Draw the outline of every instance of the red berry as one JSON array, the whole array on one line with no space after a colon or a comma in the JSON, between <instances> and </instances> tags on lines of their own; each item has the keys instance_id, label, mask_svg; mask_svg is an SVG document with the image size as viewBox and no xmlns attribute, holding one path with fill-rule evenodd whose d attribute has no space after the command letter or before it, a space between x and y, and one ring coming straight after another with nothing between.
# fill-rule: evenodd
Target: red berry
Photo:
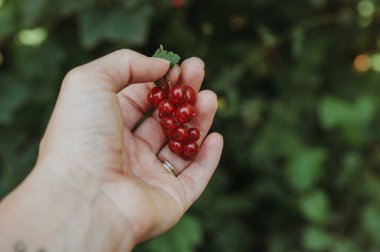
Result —
<instances>
[{"instance_id":1,"label":"red berry","mask_svg":"<svg viewBox=\"0 0 380 252\"><path fill-rule=\"evenodd\" d=\"M175 109L175 108L168 100L164 100L163 102L162 100L158 106L158 114L160 118L171 116L174 113Z\"/></svg>"},{"instance_id":2,"label":"red berry","mask_svg":"<svg viewBox=\"0 0 380 252\"><path fill-rule=\"evenodd\" d=\"M190 128L188 131L188 136L187 134L186 142L195 142L199 140L200 138L200 131L196 128Z\"/></svg>"},{"instance_id":3,"label":"red berry","mask_svg":"<svg viewBox=\"0 0 380 252\"><path fill-rule=\"evenodd\" d=\"M166 81L162 83L161 82L160 87L163 91L164 90L165 93L168 94L170 90L170 88L167 82Z\"/></svg>"},{"instance_id":4,"label":"red berry","mask_svg":"<svg viewBox=\"0 0 380 252\"><path fill-rule=\"evenodd\" d=\"M196 115L195 111L194 106L191 105L186 103L179 106L175 112L174 115L178 122L183 124L186 123L190 122L195 116Z\"/></svg>"},{"instance_id":5,"label":"red berry","mask_svg":"<svg viewBox=\"0 0 380 252\"><path fill-rule=\"evenodd\" d=\"M177 126L177 124L176 120L172 117L163 117L161 121L161 127L163 131L166 136L171 136L172 134L175 130Z\"/></svg>"},{"instance_id":6,"label":"red berry","mask_svg":"<svg viewBox=\"0 0 380 252\"><path fill-rule=\"evenodd\" d=\"M186 127L182 126L178 126L175 130L172 135L172 138L178 141L183 142L187 139L188 135L188 129Z\"/></svg>"},{"instance_id":7,"label":"red berry","mask_svg":"<svg viewBox=\"0 0 380 252\"><path fill-rule=\"evenodd\" d=\"M153 87L149 93L147 97L148 102L149 102L152 106L157 107L162 100L166 99L167 96L164 90L163 90L159 87Z\"/></svg>"},{"instance_id":8,"label":"red berry","mask_svg":"<svg viewBox=\"0 0 380 252\"><path fill-rule=\"evenodd\" d=\"M197 143L193 142L194 143L189 143L184 145L183 148L183 155L189 158L193 158L199 151L199 147Z\"/></svg>"},{"instance_id":9,"label":"red berry","mask_svg":"<svg viewBox=\"0 0 380 252\"><path fill-rule=\"evenodd\" d=\"M172 87L170 91L169 98L169 100L172 104L176 105L178 104L182 104L186 98L186 91L184 87L183 86L175 85L177 86Z\"/></svg>"},{"instance_id":10,"label":"red berry","mask_svg":"<svg viewBox=\"0 0 380 252\"><path fill-rule=\"evenodd\" d=\"M188 103L192 105L195 105L196 99L196 92L192 88L188 86L184 86L186 93L185 101L183 102Z\"/></svg>"},{"instance_id":11,"label":"red berry","mask_svg":"<svg viewBox=\"0 0 380 252\"><path fill-rule=\"evenodd\" d=\"M184 160L188 161L192 159L194 157L190 157L183 154L185 153L182 153L181 156Z\"/></svg>"},{"instance_id":12,"label":"red berry","mask_svg":"<svg viewBox=\"0 0 380 252\"><path fill-rule=\"evenodd\" d=\"M166 115L160 112L158 112L158 117L161 119L166 118L164 117L168 117Z\"/></svg>"},{"instance_id":13,"label":"red berry","mask_svg":"<svg viewBox=\"0 0 380 252\"><path fill-rule=\"evenodd\" d=\"M174 153L179 154L181 154L183 150L183 144L181 142L171 139L168 144L169 149Z\"/></svg>"}]
</instances>

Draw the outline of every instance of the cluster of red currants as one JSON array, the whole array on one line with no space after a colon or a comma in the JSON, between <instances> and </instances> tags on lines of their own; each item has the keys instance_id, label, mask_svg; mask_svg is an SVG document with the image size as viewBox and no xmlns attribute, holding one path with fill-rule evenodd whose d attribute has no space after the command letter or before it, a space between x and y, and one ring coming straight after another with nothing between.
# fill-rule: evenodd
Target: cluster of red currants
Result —
<instances>
[{"instance_id":1,"label":"cluster of red currants","mask_svg":"<svg viewBox=\"0 0 380 252\"><path fill-rule=\"evenodd\" d=\"M161 121L161 127L165 135L169 138L168 147L172 152L177 154L186 160L192 160L199 151L199 146L197 142L200 138L200 131L196 128L190 128L185 125L188 123L194 118L196 114L194 106L196 101L196 92L191 87L179 85L172 86L167 83L166 84L154 87L150 91L147 98L149 103L154 107L158 108L158 115Z\"/></svg>"}]
</instances>

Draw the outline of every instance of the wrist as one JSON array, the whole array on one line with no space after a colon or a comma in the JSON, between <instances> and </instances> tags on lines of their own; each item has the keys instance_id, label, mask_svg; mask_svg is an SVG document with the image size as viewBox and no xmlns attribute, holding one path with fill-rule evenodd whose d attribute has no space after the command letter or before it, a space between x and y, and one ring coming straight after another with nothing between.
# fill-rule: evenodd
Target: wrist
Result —
<instances>
[{"instance_id":1,"label":"wrist","mask_svg":"<svg viewBox=\"0 0 380 252\"><path fill-rule=\"evenodd\" d=\"M107 200L102 197L101 188L85 183L97 183L89 180L82 182L81 186L92 190L80 191L63 177L57 176L46 168L38 166L32 173L20 186L1 202L0 207L0 251L8 251L17 243L23 243L32 251L42 249L49 251L122 251L131 250L135 243L132 232L125 223L120 223L120 213L114 212L113 208L106 204ZM73 177L73 183L77 182L78 177Z\"/></svg>"}]
</instances>

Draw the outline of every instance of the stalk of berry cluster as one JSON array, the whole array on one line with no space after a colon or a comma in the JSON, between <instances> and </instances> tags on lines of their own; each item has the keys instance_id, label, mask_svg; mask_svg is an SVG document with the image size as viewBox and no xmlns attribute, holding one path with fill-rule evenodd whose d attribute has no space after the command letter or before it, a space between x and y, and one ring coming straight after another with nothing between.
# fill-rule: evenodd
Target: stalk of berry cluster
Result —
<instances>
[{"instance_id":1,"label":"stalk of berry cluster","mask_svg":"<svg viewBox=\"0 0 380 252\"><path fill-rule=\"evenodd\" d=\"M160 46L156 51L153 56L153 57L162 58L168 60L170 63L170 67L168 71L163 78L154 82L157 88L163 85L171 85L170 81L168 81L168 74L171 68L172 68L177 64L178 64L180 60L180 56L179 55L172 52L167 52L169 51L164 50L163 45L160 45ZM148 118L153 115L154 112L156 108L153 106L146 112L132 128L132 133L136 131L141 124Z\"/></svg>"}]
</instances>

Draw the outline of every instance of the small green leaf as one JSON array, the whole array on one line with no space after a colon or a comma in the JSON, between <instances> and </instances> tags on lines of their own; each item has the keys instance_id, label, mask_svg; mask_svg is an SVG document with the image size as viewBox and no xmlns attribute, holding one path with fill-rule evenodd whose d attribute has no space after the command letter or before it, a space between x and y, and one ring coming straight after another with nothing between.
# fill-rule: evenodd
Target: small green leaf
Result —
<instances>
[{"instance_id":1,"label":"small green leaf","mask_svg":"<svg viewBox=\"0 0 380 252\"><path fill-rule=\"evenodd\" d=\"M324 150L320 149L306 149L301 151L296 152L290 160L287 166L287 174L288 180L293 187L299 190L304 190L310 188L319 178L321 174L324 162L326 158L326 154Z\"/></svg>"},{"instance_id":2,"label":"small green leaf","mask_svg":"<svg viewBox=\"0 0 380 252\"><path fill-rule=\"evenodd\" d=\"M318 223L322 223L326 221L328 217L329 211L329 204L328 199L326 195L323 191L317 191L307 195L303 198L301 199L300 203L300 207L303 214L306 218L313 222Z\"/></svg>"},{"instance_id":3,"label":"small green leaf","mask_svg":"<svg viewBox=\"0 0 380 252\"><path fill-rule=\"evenodd\" d=\"M106 12L96 9L91 9L86 11L79 17L80 33L81 42L86 48L90 49L105 41L117 42L126 45L141 45L145 43L149 29L149 22L150 10L147 8L142 8L133 12L120 10L110 12Z\"/></svg>"},{"instance_id":4,"label":"small green leaf","mask_svg":"<svg viewBox=\"0 0 380 252\"><path fill-rule=\"evenodd\" d=\"M342 161L342 165L338 175L335 181L335 184L342 188L345 186L350 186L350 182L354 180L362 168L363 166L363 162L362 157L359 153L355 152L347 152L342 158L341 163Z\"/></svg>"},{"instance_id":5,"label":"small green leaf","mask_svg":"<svg viewBox=\"0 0 380 252\"><path fill-rule=\"evenodd\" d=\"M330 251L339 252L358 252L362 251L358 248L358 244L355 243L355 241L352 241L348 239L339 239L334 241L333 249Z\"/></svg>"},{"instance_id":6,"label":"small green leaf","mask_svg":"<svg viewBox=\"0 0 380 252\"><path fill-rule=\"evenodd\" d=\"M362 224L364 228L372 239L374 241L379 245L380 245L380 235L379 237L380 231L380 208L374 205L370 205L366 207L365 208L362 215Z\"/></svg>"},{"instance_id":7,"label":"small green leaf","mask_svg":"<svg viewBox=\"0 0 380 252\"><path fill-rule=\"evenodd\" d=\"M40 20L49 13L49 7L53 6L49 0L22 0L20 4L21 18L23 25L28 27L32 27L37 24L39 20Z\"/></svg>"},{"instance_id":8,"label":"small green leaf","mask_svg":"<svg viewBox=\"0 0 380 252\"><path fill-rule=\"evenodd\" d=\"M319 251L326 250L329 248L333 241L332 237L327 233L323 230L318 228L313 227L309 227L304 231L303 238L303 244L306 249L313 251Z\"/></svg>"},{"instance_id":9,"label":"small green leaf","mask_svg":"<svg viewBox=\"0 0 380 252\"><path fill-rule=\"evenodd\" d=\"M147 18L141 13L132 13L114 12L108 16L104 23L105 30L103 31L105 38L114 41L127 42L131 44L138 45L143 44L147 36L148 31L148 27Z\"/></svg>"},{"instance_id":10,"label":"small green leaf","mask_svg":"<svg viewBox=\"0 0 380 252\"><path fill-rule=\"evenodd\" d=\"M195 251L195 247L202 241L202 229L199 221L194 217L189 215L185 215L177 225L173 228L163 235L157 238L152 240L145 244L146 248L146 251L153 252L159 252L163 251L168 252L188 252Z\"/></svg>"},{"instance_id":11,"label":"small green leaf","mask_svg":"<svg viewBox=\"0 0 380 252\"><path fill-rule=\"evenodd\" d=\"M16 30L16 24L15 19L16 21L16 5L14 2L10 2L0 8L0 41L2 40Z\"/></svg>"},{"instance_id":12,"label":"small green leaf","mask_svg":"<svg viewBox=\"0 0 380 252\"><path fill-rule=\"evenodd\" d=\"M165 59L169 61L170 61L170 67L174 67L175 65L179 63L180 59L180 57L179 55L174 53L171 51L164 50L162 46L161 47L157 49L153 56L154 57Z\"/></svg>"},{"instance_id":13,"label":"small green leaf","mask_svg":"<svg viewBox=\"0 0 380 252\"><path fill-rule=\"evenodd\" d=\"M364 143L369 136L369 132L368 127L376 115L377 109L377 105L374 98L363 94L362 96L358 97L355 102L349 102L339 98L333 97L326 97L321 100L319 106L319 117L322 125L326 130L330 130L333 128L340 129L341 133L349 142L357 144Z\"/></svg>"},{"instance_id":14,"label":"small green leaf","mask_svg":"<svg viewBox=\"0 0 380 252\"><path fill-rule=\"evenodd\" d=\"M322 99L319 105L319 115L322 125L326 129L330 129L337 126L340 126L344 128L349 128L353 126L358 126L367 125L373 118L376 112L376 105L375 101L370 97L366 96L362 96L357 99L355 103L350 103L338 98L330 97L326 97Z\"/></svg>"},{"instance_id":15,"label":"small green leaf","mask_svg":"<svg viewBox=\"0 0 380 252\"><path fill-rule=\"evenodd\" d=\"M323 99L322 99L319 106L319 115L321 122L322 126L326 129L330 129L334 127L342 124L347 121L348 115L346 114L350 113L351 109L348 104L341 100L334 97L327 97Z\"/></svg>"}]
</instances>

